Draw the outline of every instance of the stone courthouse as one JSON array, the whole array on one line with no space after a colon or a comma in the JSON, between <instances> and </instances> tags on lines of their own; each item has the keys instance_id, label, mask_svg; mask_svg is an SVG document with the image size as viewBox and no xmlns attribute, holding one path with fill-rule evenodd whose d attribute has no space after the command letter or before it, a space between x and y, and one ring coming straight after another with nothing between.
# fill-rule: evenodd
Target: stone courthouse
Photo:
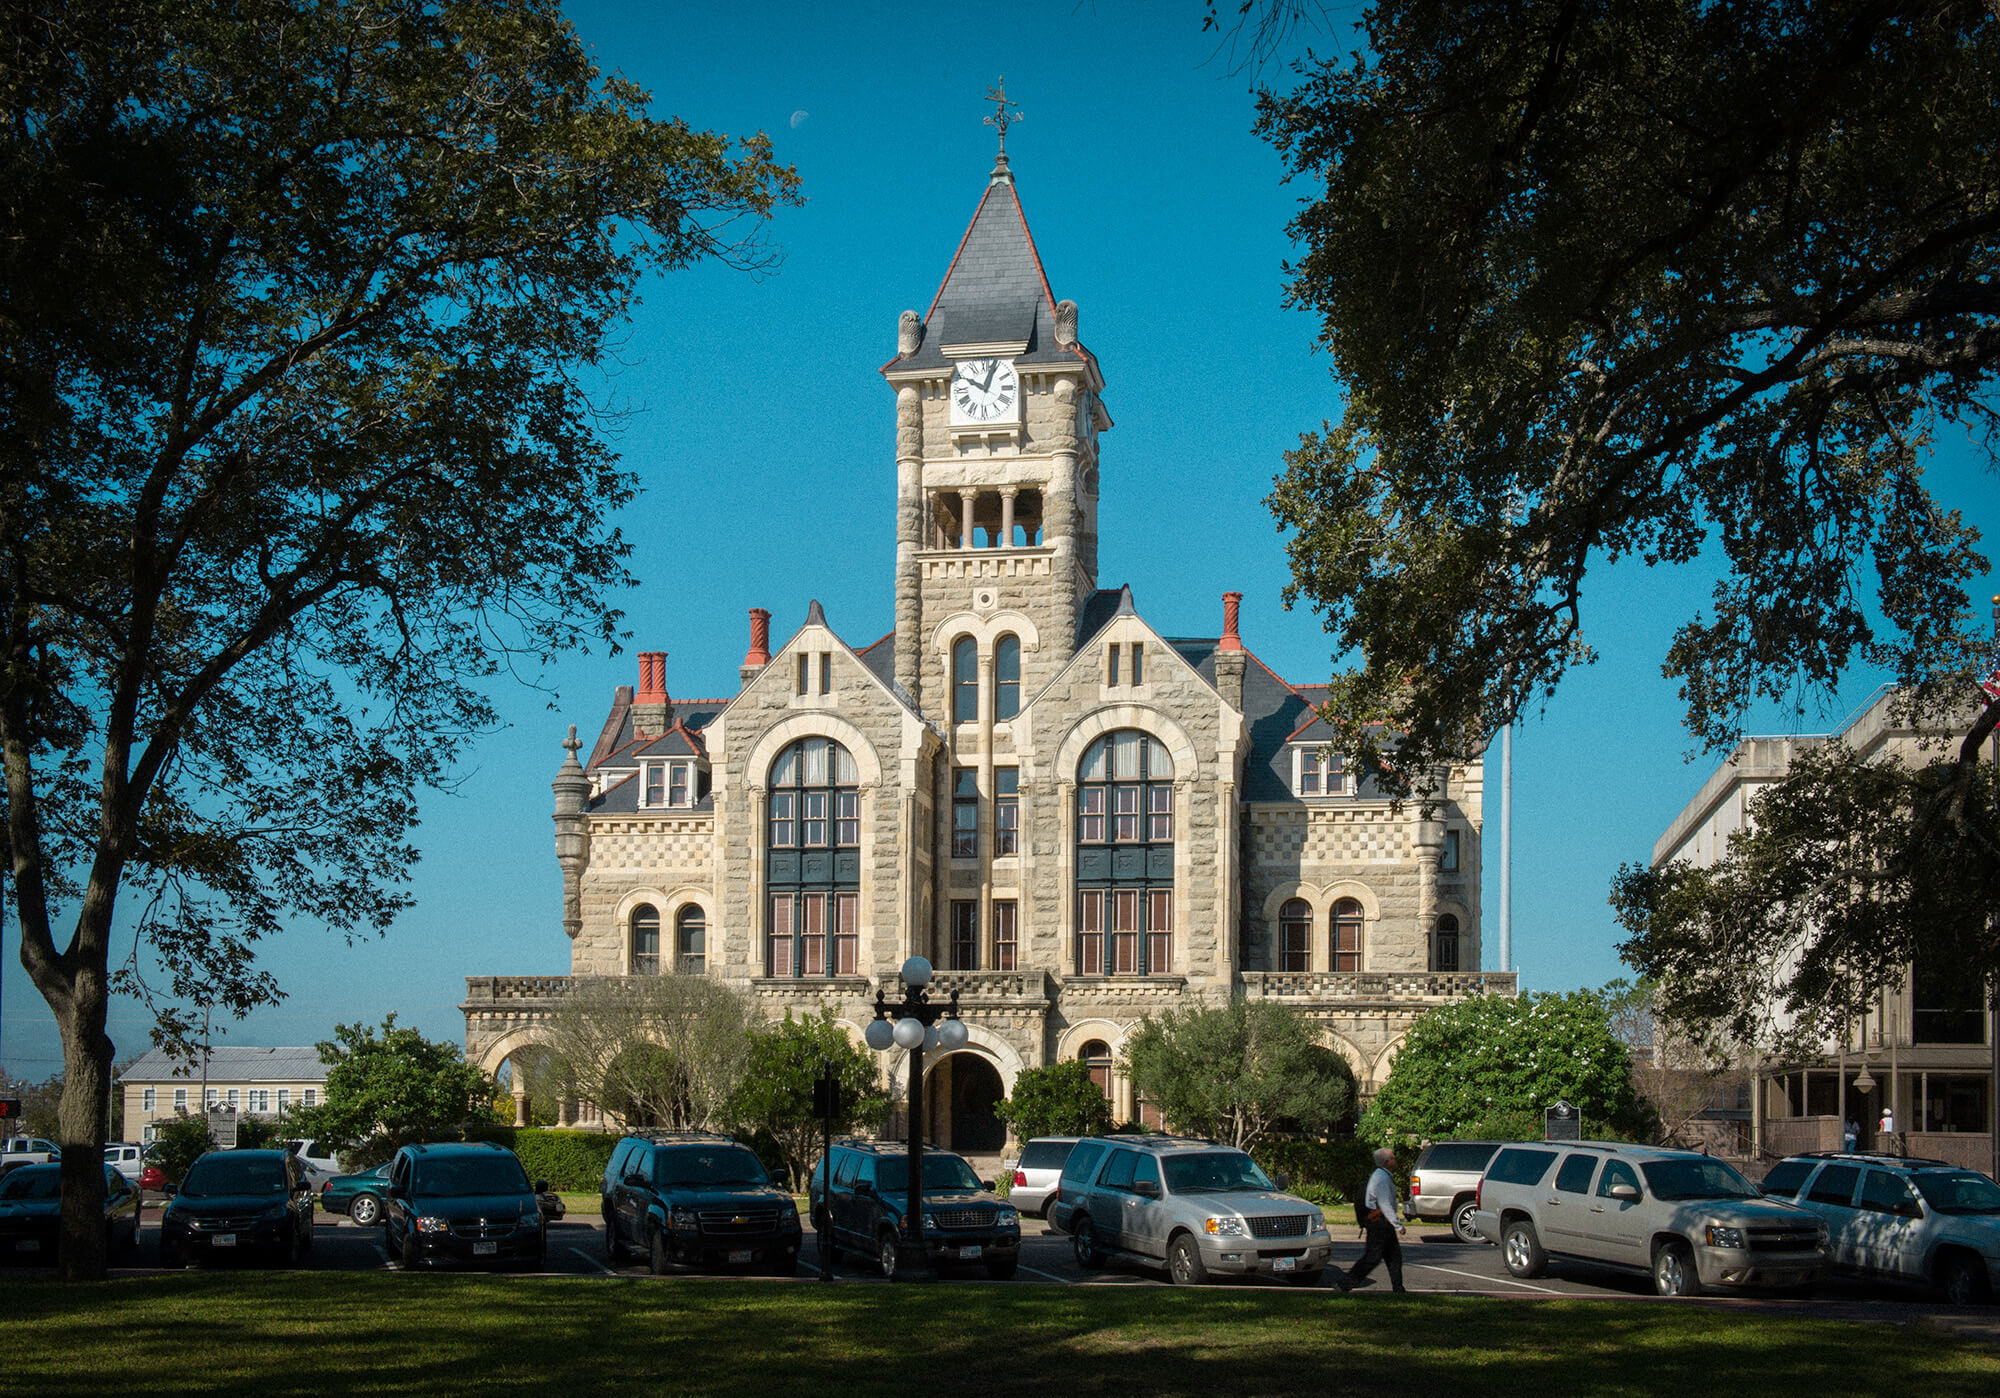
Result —
<instances>
[{"instance_id":1,"label":"stone courthouse","mask_svg":"<svg viewBox=\"0 0 2000 1398\"><path fill-rule=\"evenodd\" d=\"M1423 1009L1465 995L1514 992L1512 974L1481 974L1481 772L1475 760L1442 772L1443 804L1426 820L1414 803L1397 810L1347 772L1316 712L1326 688L1286 682L1260 662L1238 630L1238 593L1220 598L1220 633L1191 638L1156 630L1128 590L1099 586L1099 528L1119 524L1116 457L1099 462L1111 419L1105 370L1080 338L1078 306L1053 295L1003 152L927 312L904 311L886 366L882 465L897 475L894 631L878 639L843 637L813 601L799 627L773 646L768 611L753 608L738 693L715 701L672 698L661 651L640 652L636 686L619 688L587 752L573 732L553 785L565 932L574 976L704 975L742 989L771 1014L830 1006L859 1036L878 986L896 998L898 965L921 953L960 994L970 1044L927 1065L931 1138L963 1150L996 1150L1002 1134L991 1109L1023 1069L1072 1058L1091 1063L1122 1121L1147 1114L1118 1066L1123 1042L1143 1014L1241 996L1277 999L1307 1012L1369 1090L1383 1079L1403 1033ZM491 1072L529 1045L569 978L473 976L464 1005L467 1055Z\"/></svg>"}]
</instances>

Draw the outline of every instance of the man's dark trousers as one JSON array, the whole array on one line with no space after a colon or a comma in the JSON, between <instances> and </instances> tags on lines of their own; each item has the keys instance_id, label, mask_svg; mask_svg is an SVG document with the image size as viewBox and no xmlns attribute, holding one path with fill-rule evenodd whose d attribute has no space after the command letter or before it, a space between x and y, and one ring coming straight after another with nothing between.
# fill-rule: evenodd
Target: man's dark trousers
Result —
<instances>
[{"instance_id":1,"label":"man's dark trousers","mask_svg":"<svg viewBox=\"0 0 2000 1398\"><path fill-rule=\"evenodd\" d=\"M1379 1216L1365 1223L1365 1252L1345 1277L1345 1284L1350 1287L1357 1285L1371 1273L1378 1262L1385 1263L1393 1291L1400 1292L1405 1290L1402 1273L1402 1251L1399 1235L1393 1222Z\"/></svg>"}]
</instances>

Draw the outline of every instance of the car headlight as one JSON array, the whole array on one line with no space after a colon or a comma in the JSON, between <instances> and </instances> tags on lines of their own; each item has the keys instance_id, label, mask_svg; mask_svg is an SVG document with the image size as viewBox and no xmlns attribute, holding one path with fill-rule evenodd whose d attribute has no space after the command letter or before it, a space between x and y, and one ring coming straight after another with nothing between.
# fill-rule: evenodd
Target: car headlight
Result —
<instances>
[{"instance_id":1,"label":"car headlight","mask_svg":"<svg viewBox=\"0 0 2000 1398\"><path fill-rule=\"evenodd\" d=\"M677 1207L672 1210L670 1217L670 1223L673 1228L683 1231L696 1231L698 1227L698 1219L696 1213L690 1209Z\"/></svg>"},{"instance_id":2,"label":"car headlight","mask_svg":"<svg viewBox=\"0 0 2000 1398\"><path fill-rule=\"evenodd\" d=\"M926 1231L939 1231L940 1227L936 1214L926 1213L923 1217L923 1226Z\"/></svg>"},{"instance_id":3,"label":"car headlight","mask_svg":"<svg viewBox=\"0 0 2000 1398\"><path fill-rule=\"evenodd\" d=\"M1211 1235L1242 1236L1245 1232L1243 1219L1235 1217L1211 1217L1205 1220L1206 1231Z\"/></svg>"},{"instance_id":4,"label":"car headlight","mask_svg":"<svg viewBox=\"0 0 2000 1398\"><path fill-rule=\"evenodd\" d=\"M1741 1249L1743 1245L1743 1237L1741 1228L1715 1225L1711 1224L1706 1227L1706 1239L1709 1246L1730 1249Z\"/></svg>"},{"instance_id":5,"label":"car headlight","mask_svg":"<svg viewBox=\"0 0 2000 1398\"><path fill-rule=\"evenodd\" d=\"M783 1202L781 1208L781 1217L796 1218L798 1213L796 1202L788 1197Z\"/></svg>"},{"instance_id":6,"label":"car headlight","mask_svg":"<svg viewBox=\"0 0 2000 1398\"><path fill-rule=\"evenodd\" d=\"M1011 1208L1004 1208L997 1211L996 1220L997 1226L1004 1227L1016 1227L1019 1223L1019 1213Z\"/></svg>"},{"instance_id":7,"label":"car headlight","mask_svg":"<svg viewBox=\"0 0 2000 1398\"><path fill-rule=\"evenodd\" d=\"M420 1216L415 1223L416 1230L420 1233L441 1233L448 1232L450 1225L449 1220L438 1216Z\"/></svg>"}]
</instances>

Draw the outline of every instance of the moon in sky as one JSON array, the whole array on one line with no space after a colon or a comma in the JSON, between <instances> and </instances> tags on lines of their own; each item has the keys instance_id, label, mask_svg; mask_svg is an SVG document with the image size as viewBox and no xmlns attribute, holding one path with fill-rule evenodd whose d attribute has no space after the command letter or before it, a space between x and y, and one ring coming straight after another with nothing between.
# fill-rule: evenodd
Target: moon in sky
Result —
<instances>
[{"instance_id":1,"label":"moon in sky","mask_svg":"<svg viewBox=\"0 0 2000 1398\"><path fill-rule=\"evenodd\" d=\"M789 119L790 128L796 129L803 125L808 118L809 114L805 109L794 110Z\"/></svg>"}]
</instances>

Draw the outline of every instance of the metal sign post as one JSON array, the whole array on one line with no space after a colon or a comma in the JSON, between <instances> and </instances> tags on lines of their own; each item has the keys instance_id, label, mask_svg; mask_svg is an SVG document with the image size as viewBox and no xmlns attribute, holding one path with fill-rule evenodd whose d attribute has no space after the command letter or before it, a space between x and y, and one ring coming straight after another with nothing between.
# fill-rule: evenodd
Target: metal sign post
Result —
<instances>
[{"instance_id":1,"label":"metal sign post","mask_svg":"<svg viewBox=\"0 0 2000 1398\"><path fill-rule=\"evenodd\" d=\"M841 1097L839 1080L834 1064L823 1063L821 1076L813 1084L813 1110L823 1123L823 1151L820 1169L823 1177L821 1196L827 1203L827 1216L814 1220L816 1229L822 1226L831 1229L830 1206L832 1172L831 1157L831 1140L835 1120L841 1109ZM833 1278L830 1239L820 1234L817 1238L821 1282L831 1282ZM808 1204L809 1210L811 1189L808 1182Z\"/></svg>"},{"instance_id":2,"label":"metal sign post","mask_svg":"<svg viewBox=\"0 0 2000 1398\"><path fill-rule=\"evenodd\" d=\"M1582 1139L1581 1118L1578 1109L1565 1101L1559 1101L1545 1110L1545 1141L1573 1141Z\"/></svg>"}]
</instances>

